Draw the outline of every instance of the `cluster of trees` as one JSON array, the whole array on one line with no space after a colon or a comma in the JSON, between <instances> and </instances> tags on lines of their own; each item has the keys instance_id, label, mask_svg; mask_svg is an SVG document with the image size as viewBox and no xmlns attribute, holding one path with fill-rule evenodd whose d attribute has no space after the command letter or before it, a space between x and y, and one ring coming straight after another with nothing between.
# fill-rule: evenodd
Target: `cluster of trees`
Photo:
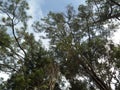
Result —
<instances>
[{"instance_id":1,"label":"cluster of trees","mask_svg":"<svg viewBox=\"0 0 120 90\"><path fill-rule=\"evenodd\" d=\"M50 39L50 46L49 50L44 49L40 40L35 41L35 36L27 31L27 21L32 17L28 15L26 11L30 8L26 0L0 0L0 11L1 15L0 24L0 71L10 73L10 77L7 81L3 81L0 85L0 90L62 90L62 87L64 87L64 82L62 82L62 76L65 76L70 84L69 90L114 90L112 89L119 90L120 88L120 45L115 45L111 39L110 39L115 31L119 26L120 16L120 0L86 0L86 3L83 5L79 5L77 12L72 6L68 5L66 11L67 12L57 12L59 13L50 12L46 17L42 19L42 24L41 20L34 23L32 28L38 33L45 32L47 35L42 37Z\"/></svg>"}]
</instances>

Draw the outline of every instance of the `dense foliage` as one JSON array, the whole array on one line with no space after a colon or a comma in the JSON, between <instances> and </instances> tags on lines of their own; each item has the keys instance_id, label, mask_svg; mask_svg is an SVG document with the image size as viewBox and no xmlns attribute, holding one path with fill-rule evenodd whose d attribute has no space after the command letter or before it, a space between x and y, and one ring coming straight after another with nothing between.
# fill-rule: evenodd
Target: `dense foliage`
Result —
<instances>
[{"instance_id":1,"label":"dense foliage","mask_svg":"<svg viewBox=\"0 0 120 90\"><path fill-rule=\"evenodd\" d=\"M50 47L48 51L43 48L40 40L36 41L33 34L27 31L27 22L30 18L25 11L29 9L29 6L26 0L12 0L4 1L0 0L0 12L5 16L1 18L0 25L1 23L0 32L0 70L6 72L10 72L11 74L9 79L0 85L0 89L7 90L59 90L63 88L65 83L61 80L64 75L70 84L70 90L112 90L114 85L114 90L120 90L120 45L114 44L111 38L116 30L119 26L120 8L119 0L113 1L115 0L86 0L86 4L82 5L79 5L77 13L73 6L67 5L67 12L57 12L59 13L50 12L46 17L42 19L42 24L40 21L36 21L33 25L34 30L39 33L44 32L46 33L46 37L44 34L44 38L50 39Z\"/></svg>"}]
</instances>

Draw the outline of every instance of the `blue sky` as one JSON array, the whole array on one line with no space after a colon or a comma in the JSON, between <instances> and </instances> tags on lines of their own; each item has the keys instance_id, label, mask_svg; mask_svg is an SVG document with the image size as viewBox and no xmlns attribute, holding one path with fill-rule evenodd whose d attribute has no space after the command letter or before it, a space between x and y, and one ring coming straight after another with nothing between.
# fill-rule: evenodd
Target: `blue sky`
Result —
<instances>
[{"instance_id":1,"label":"blue sky","mask_svg":"<svg viewBox=\"0 0 120 90\"><path fill-rule=\"evenodd\" d=\"M30 10L29 11L30 15L32 15L34 19L37 18L37 19L45 16L50 12L48 11L59 12L64 12L67 5L71 4L72 5L77 9L77 8L80 4L84 3L84 0L28 0L30 6Z\"/></svg>"},{"instance_id":2,"label":"blue sky","mask_svg":"<svg viewBox=\"0 0 120 90\"><path fill-rule=\"evenodd\" d=\"M75 8L79 7L77 6L85 1L83 0L44 0L44 2L41 6L41 8L44 14L48 13L49 11L60 12L58 11L62 12L65 11L66 6L70 4L74 6Z\"/></svg>"}]
</instances>

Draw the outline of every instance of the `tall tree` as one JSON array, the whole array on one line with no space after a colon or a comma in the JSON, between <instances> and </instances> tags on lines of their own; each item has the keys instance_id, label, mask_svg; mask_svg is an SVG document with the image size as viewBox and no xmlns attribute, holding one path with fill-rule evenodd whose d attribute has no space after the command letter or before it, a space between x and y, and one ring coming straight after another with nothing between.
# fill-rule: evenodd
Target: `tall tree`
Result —
<instances>
[{"instance_id":1,"label":"tall tree","mask_svg":"<svg viewBox=\"0 0 120 90\"><path fill-rule=\"evenodd\" d=\"M25 52L21 46L19 41L18 38L20 38L16 36L19 36L15 34L17 34L17 31L21 30L21 31L26 28L27 24L26 26L27 19L28 21L29 16L27 16L26 10L29 9L27 2L24 0L10 0L6 1L0 0L0 11L3 16L1 18L1 23L0 21L1 27L8 29L7 30L7 31L9 34L8 36L11 38L11 44L8 42L7 41L8 45L10 44L9 48L7 48L9 52L9 56L6 57L4 61L6 62L5 65L4 65L3 61L2 64L3 62L3 66L6 66L8 67L6 68L12 69L12 71L16 71L15 68L16 64L13 65L14 64L12 63L17 61L15 60L18 58L23 58L24 54L23 56L19 55L19 52L18 54L17 50L19 51L23 50L22 51L25 55ZM12 65L11 66L9 64L9 66L6 65L8 62L8 65L10 61ZM4 32L4 29L1 30ZM1 37L5 37L3 36L5 35L1 36ZM12 32L13 35L11 35ZM2 40L5 41L5 39ZM17 46L16 44L17 42Z\"/></svg>"},{"instance_id":2,"label":"tall tree","mask_svg":"<svg viewBox=\"0 0 120 90\"><path fill-rule=\"evenodd\" d=\"M26 1L27 0L11 0L7 1L0 1L0 10L3 16L1 22L0 22L2 27L4 27L9 30L12 30L7 32L10 34L12 33L12 35L8 35L8 37L10 37L11 41L10 47L8 48L7 48L9 52L9 56L6 57L4 61L6 61L6 64L2 59L2 64L0 65L4 66L3 69L7 68L7 70L13 71L15 71L11 73L10 79L6 82L5 83L5 88L3 89L12 90L25 90L27 89L32 90L37 89L37 90L41 89L44 90L48 89L49 90L53 90L58 74L57 65L54 63L52 55L47 51L42 48L40 41L37 42L34 38L34 36L33 34L29 34L26 30L27 30L27 21L30 17L27 15L26 10L29 9L28 4ZM3 36L0 37L3 37L1 44L3 46L3 41L7 40L9 38L4 38ZM7 34L3 31L1 35L3 34L7 36ZM4 46L7 45L6 43L10 43L6 41L5 45ZM6 55L6 52L3 53Z\"/></svg>"},{"instance_id":3,"label":"tall tree","mask_svg":"<svg viewBox=\"0 0 120 90\"><path fill-rule=\"evenodd\" d=\"M19 68L20 69L15 72L17 73L13 73L10 78L6 83L6 86L7 90L38 90L53 90L52 88L55 86L51 86L55 84L58 77L58 71L59 71L56 65L53 61L53 57L52 56L48 51L44 50L44 48L42 48L40 40L39 42L35 41L33 34L25 33L24 31L24 42L22 44L22 48L23 46L26 50L27 57L26 55L25 58L23 62L24 62L24 65L23 65ZM18 60L17 64L21 64L20 60Z\"/></svg>"},{"instance_id":4,"label":"tall tree","mask_svg":"<svg viewBox=\"0 0 120 90\"><path fill-rule=\"evenodd\" d=\"M71 83L75 81L74 77L78 76L83 78L89 82L87 85L90 89L91 85L94 89L98 88L101 90L111 90L113 85L117 87L120 83L119 79L119 75L116 74L119 72L119 66L117 66L119 62L119 55L116 53L119 53L119 45L114 45L114 44L111 39L110 41L109 38L110 38L117 27L119 22L118 23L114 23L115 18L117 18L116 21L120 16L119 14L120 6L108 0L102 0L104 1L96 0L87 0L85 5L80 5L78 9L78 13L75 13L75 11L73 7L68 5L66 13L54 13L50 12L46 18L42 19L45 23L41 24L40 25L38 21L34 27L39 31L45 31L47 35L46 35L50 40L51 48L53 51L56 59L60 66L61 73L65 75L68 80L69 78L70 84L74 85ZM116 82L115 84L113 81L114 79Z\"/></svg>"},{"instance_id":5,"label":"tall tree","mask_svg":"<svg viewBox=\"0 0 120 90\"><path fill-rule=\"evenodd\" d=\"M56 13L50 12L46 18L42 19L45 22L41 24L38 22L34 24L34 28L38 31L45 31L47 38L51 39L50 44L51 46L50 51L46 51L41 45L40 41L36 41L34 38L34 35L27 32L27 21L29 17L26 12L27 9L29 9L28 4L25 0L0 0L0 12L4 15L1 19L0 34L0 64L0 70L5 71L14 71L11 75L9 80L1 84L0 87L1 89L10 90L54 90L59 89L60 80L59 76L64 75L69 81L71 85L71 90L80 90L78 89L87 90L94 90L98 89L103 90L112 90L112 85L114 85L116 90L119 90L120 84L120 74L119 76L120 70L120 45L116 45L109 39L112 35L112 34L118 26L119 24L114 21L119 21L120 14L119 10L120 10L119 0L114 1L112 0L87 0L85 5L80 5L77 14L73 7L69 5L65 13ZM6 30L13 35L7 34Z\"/></svg>"}]
</instances>

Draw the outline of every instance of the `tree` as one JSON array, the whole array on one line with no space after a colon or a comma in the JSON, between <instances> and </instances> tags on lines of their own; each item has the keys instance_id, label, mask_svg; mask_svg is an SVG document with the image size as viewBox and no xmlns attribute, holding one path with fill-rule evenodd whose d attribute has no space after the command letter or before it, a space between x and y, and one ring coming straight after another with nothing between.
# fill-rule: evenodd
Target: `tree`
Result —
<instances>
[{"instance_id":1,"label":"tree","mask_svg":"<svg viewBox=\"0 0 120 90\"><path fill-rule=\"evenodd\" d=\"M10 46L11 41L10 36L6 33L6 29L4 27L0 27L0 52L1 50L0 55L0 62L4 62L6 57L7 54L8 56L8 51L9 53L8 49ZM1 70L7 65L5 65L2 63L0 63L0 70ZM5 53L6 53L6 54L5 55Z\"/></svg>"},{"instance_id":2,"label":"tree","mask_svg":"<svg viewBox=\"0 0 120 90\"><path fill-rule=\"evenodd\" d=\"M87 0L85 5L80 5L78 9L78 13L75 14L75 10L70 6L67 7L67 12L65 13L54 13L50 12L47 17L43 18L44 23L42 24L41 25L38 21L34 27L39 31L45 31L47 35L46 34L47 38L51 39L51 49L53 50L54 56L59 64L61 73L66 76L67 79L69 79L70 83L74 82L74 78L77 76L81 77L85 79L90 83L86 85L89 87L95 87L95 89L99 88L101 90L111 90L112 86L111 85L117 86L120 84L119 77L120 76L116 74L119 72L119 66L117 66L119 62L119 58L120 58L118 54L120 49L119 45L114 45L114 44L111 39L110 41L109 39L114 31L116 27L117 29L118 24L114 23L114 18L118 18L120 17L119 12L119 5L116 4L108 0L102 0L104 1L96 0ZM115 82L117 83L113 83L113 80L117 81Z\"/></svg>"},{"instance_id":3,"label":"tree","mask_svg":"<svg viewBox=\"0 0 120 90\"><path fill-rule=\"evenodd\" d=\"M18 54L17 50L20 50L18 51L22 50L25 54L25 52L22 48L18 39L20 37L16 37L18 36L16 35L18 30L22 30L22 29L26 28L26 21L28 20L29 16L27 16L26 11L28 9L29 9L27 2L24 0L13 0L5 1L1 0L0 3L0 11L3 16L4 14L4 16L0 18L2 18L0 23L2 28L4 28L8 31L6 32L9 32L8 37L11 38L11 41L8 41L7 39L6 43L10 46L7 48L8 52L4 52L6 55L6 53L8 54L6 58L5 58L3 63L2 61L2 65L5 69L5 67L8 68L8 71L17 71L15 70L16 66L16 62L15 64L17 58L22 58L20 57L24 58L22 56ZM2 32L1 33L5 32L5 30L3 29L1 29ZM17 26L18 24L20 28L17 28ZM2 41L5 41L4 37ZM13 36L9 34L11 34L12 32ZM17 44L19 46L16 46L16 42ZM21 22L21 27L20 25ZM0 36L3 37L5 36ZM9 43L10 42L12 43Z\"/></svg>"},{"instance_id":4,"label":"tree","mask_svg":"<svg viewBox=\"0 0 120 90\"><path fill-rule=\"evenodd\" d=\"M25 41L22 44L26 50L26 52L27 56L26 56L24 61L24 65L20 67L20 68L16 73L11 75L11 77L7 82L6 86L7 90L26 90L24 89L31 90L53 90L51 84L56 83L56 80L58 76L58 71L54 62L53 63L53 58L54 57L50 56L49 52L44 50L41 45L40 41L35 41L33 34L25 33L24 32L24 37ZM21 60L18 60L18 64L21 63L23 63L19 61Z\"/></svg>"},{"instance_id":5,"label":"tree","mask_svg":"<svg viewBox=\"0 0 120 90\"><path fill-rule=\"evenodd\" d=\"M66 13L56 13L50 12L47 17L43 18L43 23L38 22L34 23L33 27L37 31L46 31L46 37L50 39L50 48L48 51L43 48L40 40L36 41L33 34L27 32L27 22L30 17L26 12L29 8L29 6L26 0L12 0L6 1L0 0L0 12L4 15L1 20L0 25L1 23L0 30L0 61L0 70L8 72L12 72L9 79L1 84L0 85L0 89L9 90L56 90L60 89L59 85L65 83L61 80L60 76L64 75L71 85L70 90L80 90L78 89L86 90L97 90L95 89L104 90L112 90L112 85L114 85L116 90L119 90L120 84L120 77L119 73L120 65L120 45L115 45L110 39L114 31L118 27L119 23L115 23L114 21L119 22L120 13L119 10L120 9L119 0L114 1L112 0L87 0L85 5L80 5L77 12L76 12L72 6L68 5ZM10 32L13 35L9 35Z\"/></svg>"},{"instance_id":6,"label":"tree","mask_svg":"<svg viewBox=\"0 0 120 90\"><path fill-rule=\"evenodd\" d=\"M4 48L8 50L8 52L4 52L6 58L3 59L5 60L0 60L3 62L0 62L4 70L2 71L10 72L8 71L12 72L10 76L10 79L6 82L4 82L4 89L9 90L23 90L28 89L32 90L35 89L39 90L40 89L45 90L50 89L48 90L53 90L58 74L57 65L54 63L52 55L47 51L42 48L40 41L37 42L34 38L34 35L27 32L27 20L30 18L25 11L29 9L28 3L27 4L26 0L11 0L7 1L0 1L0 11L4 17L2 17L1 26L7 29L8 30L12 30L7 32L12 33L12 35L6 34L4 29L1 33L1 35L5 35L0 37L3 37L1 41L1 45L2 47L7 46ZM7 43L11 42L10 45ZM12 41L9 41L9 37L10 39ZM0 70L2 70L1 67ZM3 86L3 84L0 85Z\"/></svg>"}]
</instances>

